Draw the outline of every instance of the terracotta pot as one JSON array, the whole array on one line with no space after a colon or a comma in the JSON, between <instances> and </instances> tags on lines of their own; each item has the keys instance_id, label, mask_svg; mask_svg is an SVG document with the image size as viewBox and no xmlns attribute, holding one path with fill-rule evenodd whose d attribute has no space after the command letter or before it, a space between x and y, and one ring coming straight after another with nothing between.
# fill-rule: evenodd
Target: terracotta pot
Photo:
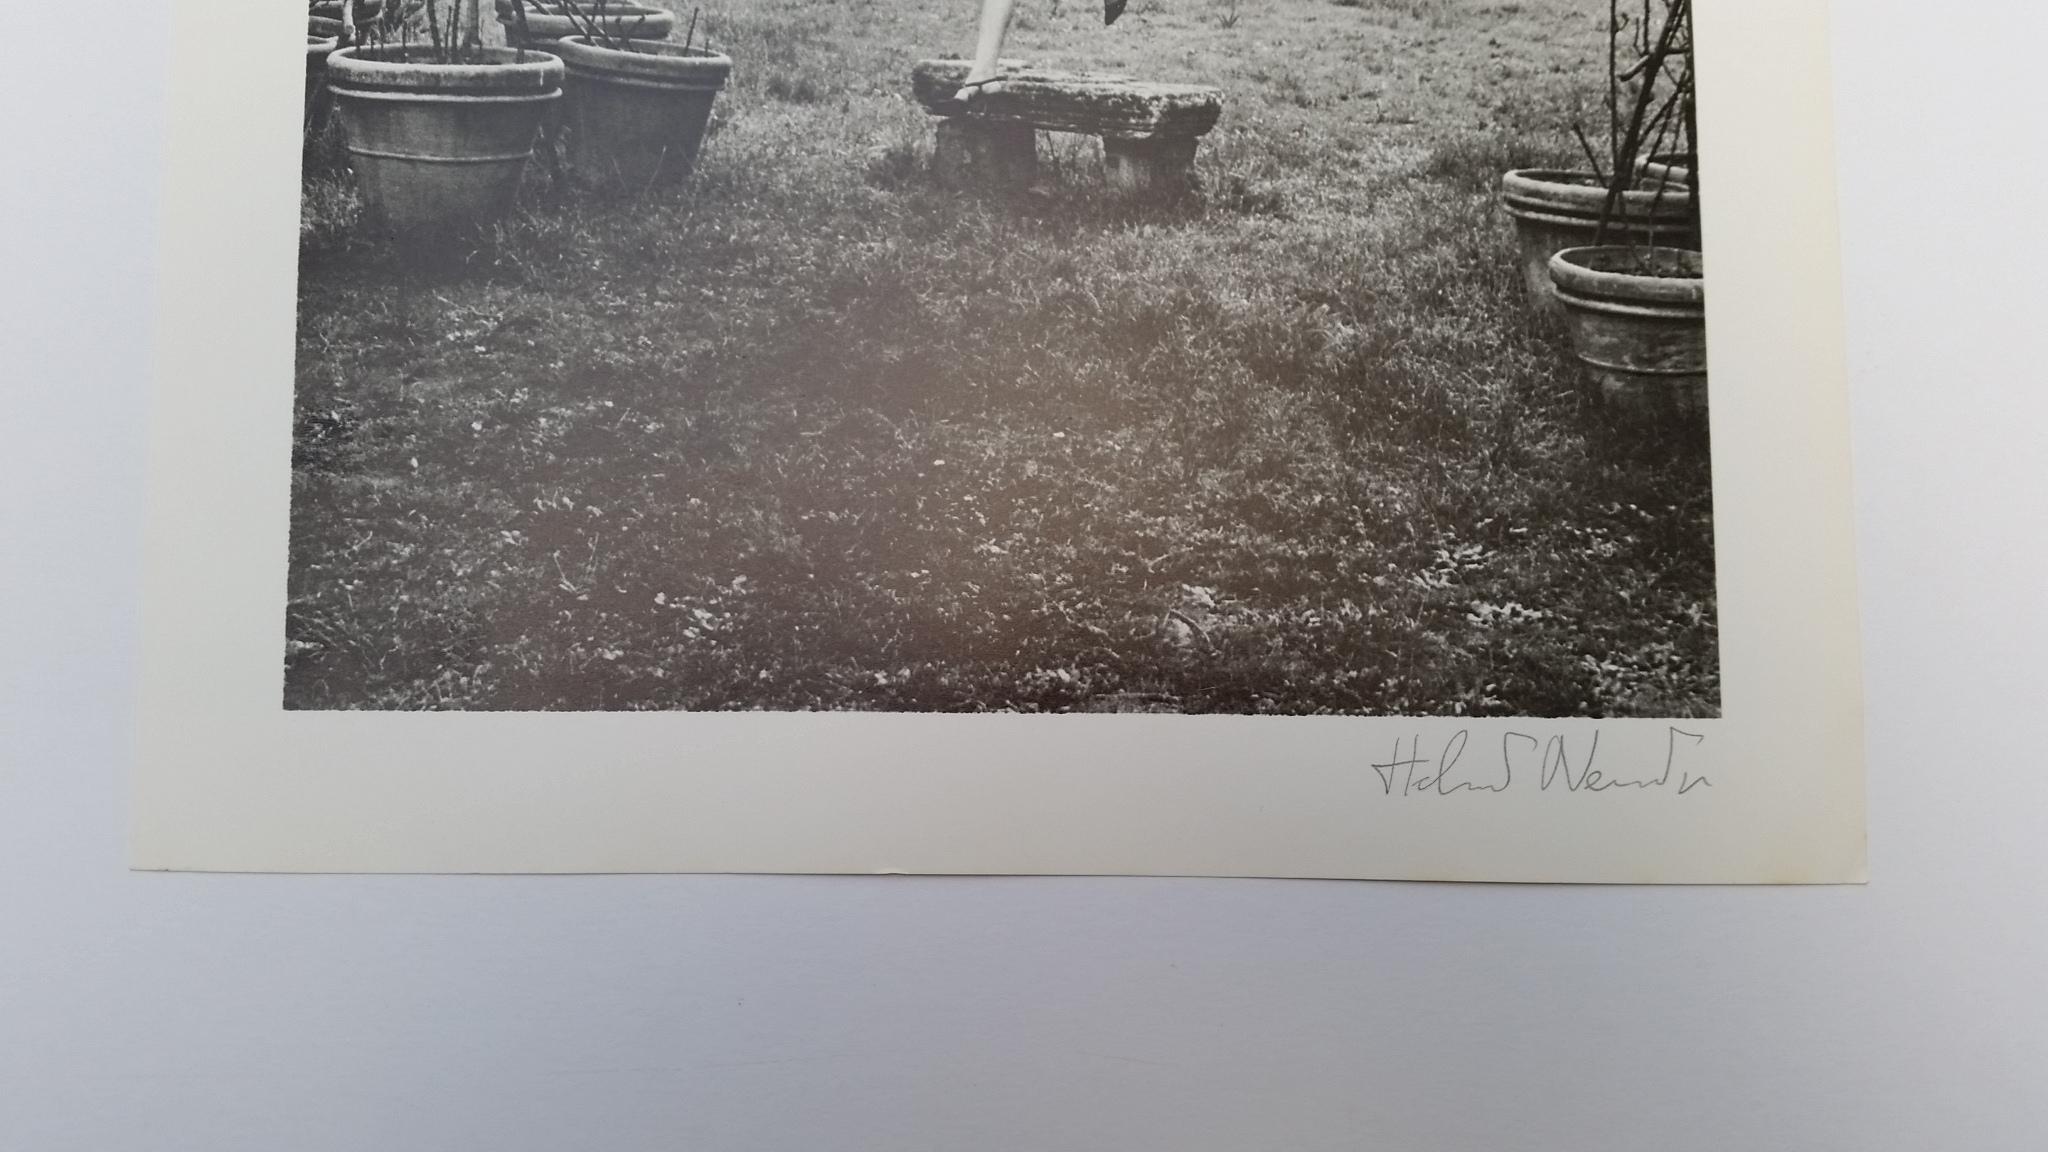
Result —
<instances>
[{"instance_id":1,"label":"terracotta pot","mask_svg":"<svg viewBox=\"0 0 2048 1152\"><path fill-rule=\"evenodd\" d=\"M342 0L316 0L309 7L309 37L339 37L342 31ZM374 23L383 10L383 0L356 0L354 20L359 33Z\"/></svg>"},{"instance_id":2,"label":"terracotta pot","mask_svg":"<svg viewBox=\"0 0 2048 1152\"><path fill-rule=\"evenodd\" d=\"M633 42L625 50L596 46L583 37L568 37L555 46L566 68L570 162L581 178L636 190L686 177L698 156L716 96L729 79L733 61L723 54L666 42Z\"/></svg>"},{"instance_id":3,"label":"terracotta pot","mask_svg":"<svg viewBox=\"0 0 2048 1152\"><path fill-rule=\"evenodd\" d=\"M1691 211L1691 194L1686 188L1624 191L1619 209L1602 238L1600 224L1608 202L1608 189L1591 173L1548 170L1514 170L1502 177L1501 204L1515 223L1522 271L1532 304L1547 314L1560 315L1549 272L1550 258L1563 249L1607 243L1637 246L1697 247L1698 239Z\"/></svg>"},{"instance_id":4,"label":"terracotta pot","mask_svg":"<svg viewBox=\"0 0 2048 1152\"><path fill-rule=\"evenodd\" d=\"M674 14L662 9L626 3L604 3L601 8L597 0L580 0L576 7L581 14L596 21L608 36L620 39L660 41L667 38L674 28ZM526 16L526 44L552 51L554 42L573 36L580 36L589 31L582 21L571 16L565 6L557 3L529 3ZM497 0L497 19L510 43L519 43L519 24L513 8L514 0Z\"/></svg>"},{"instance_id":5,"label":"terracotta pot","mask_svg":"<svg viewBox=\"0 0 2048 1152\"><path fill-rule=\"evenodd\" d=\"M1638 188L1650 190L1665 186L1690 189L1692 185L1693 157L1690 153L1666 153L1642 158L1636 166Z\"/></svg>"},{"instance_id":6,"label":"terracotta pot","mask_svg":"<svg viewBox=\"0 0 2048 1152\"><path fill-rule=\"evenodd\" d=\"M338 41L332 38L307 35L306 48L302 126L307 137L315 135L325 126L328 101L324 89L324 76L327 57L337 48Z\"/></svg>"},{"instance_id":7,"label":"terracotta pot","mask_svg":"<svg viewBox=\"0 0 2048 1152\"><path fill-rule=\"evenodd\" d=\"M527 50L522 63L510 48L483 48L477 63L453 65L432 63L430 50L417 47L342 48L327 57L328 85L344 129L350 159L368 215L398 232L458 230L485 225L503 216L511 207L546 106L559 97L563 66L553 55Z\"/></svg>"},{"instance_id":8,"label":"terracotta pot","mask_svg":"<svg viewBox=\"0 0 2048 1152\"><path fill-rule=\"evenodd\" d=\"M1605 246L1567 249L1553 255L1548 269L1579 359L1606 402L1633 414L1652 418L1703 419L1708 405L1703 274L1700 253L1683 249Z\"/></svg>"},{"instance_id":9,"label":"terracotta pot","mask_svg":"<svg viewBox=\"0 0 2048 1152\"><path fill-rule=\"evenodd\" d=\"M309 6L310 16L339 20L342 8L342 0L314 0ZM359 26L377 17L383 10L383 0L356 0L355 9L355 19Z\"/></svg>"}]
</instances>

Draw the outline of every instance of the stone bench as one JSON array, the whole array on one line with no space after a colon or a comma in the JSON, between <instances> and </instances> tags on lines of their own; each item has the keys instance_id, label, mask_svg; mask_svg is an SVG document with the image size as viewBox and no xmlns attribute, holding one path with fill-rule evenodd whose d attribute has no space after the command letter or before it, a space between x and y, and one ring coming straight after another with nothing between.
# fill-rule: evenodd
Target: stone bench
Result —
<instances>
[{"instance_id":1,"label":"stone bench","mask_svg":"<svg viewBox=\"0 0 2048 1152\"><path fill-rule=\"evenodd\" d=\"M1042 130L1096 135L1103 141L1105 175L1111 187L1123 191L1177 195L1193 187L1192 163L1201 137L1213 128L1222 110L1222 91L1213 87L1145 82L1110 75L1051 72L1004 60L1001 82L979 91L970 103L953 99L970 66L966 60L923 60L913 68L914 97L938 121L934 165L940 180L954 186L1028 187L1037 172L1036 133Z\"/></svg>"}]
</instances>

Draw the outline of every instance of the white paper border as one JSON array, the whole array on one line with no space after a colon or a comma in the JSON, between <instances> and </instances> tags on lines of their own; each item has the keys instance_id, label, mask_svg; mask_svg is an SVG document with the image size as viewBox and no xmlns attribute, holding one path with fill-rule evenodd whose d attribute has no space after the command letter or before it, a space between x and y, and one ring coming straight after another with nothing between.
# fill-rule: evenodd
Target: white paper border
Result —
<instances>
[{"instance_id":1,"label":"white paper border","mask_svg":"<svg viewBox=\"0 0 2048 1152\"><path fill-rule=\"evenodd\" d=\"M166 168L132 863L137 868L236 871L596 872L674 871L1187 874L1570 882L1854 882L1864 878L1863 777L1846 398L1825 6L1820 0L1712 0L1698 6L1702 152L1712 179L1703 222L1714 290L1709 328L1723 719L1682 722L1133 716L953 716L886 714L414 714L286 712L281 705L295 312L298 106L251 94L298 92L300 14L275 0L184 0L176 23ZM1598 729L1603 768L1619 779L1655 775L1675 727L1705 737L1683 763L1709 777L1705 786L1594 791L1537 786L1521 734L1567 742L1575 763ZM1373 766L1413 738L1432 757L1466 731L1458 778L1484 783L1504 741L1524 754L1508 792L1392 795Z\"/></svg>"}]
</instances>

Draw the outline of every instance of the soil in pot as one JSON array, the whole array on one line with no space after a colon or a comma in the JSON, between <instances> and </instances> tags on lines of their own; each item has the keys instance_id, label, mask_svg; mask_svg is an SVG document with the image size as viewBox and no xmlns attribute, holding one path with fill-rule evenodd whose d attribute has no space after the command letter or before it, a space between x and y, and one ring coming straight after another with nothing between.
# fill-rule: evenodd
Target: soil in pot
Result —
<instances>
[{"instance_id":1,"label":"soil in pot","mask_svg":"<svg viewBox=\"0 0 2048 1152\"><path fill-rule=\"evenodd\" d=\"M454 232L482 226L501 218L512 205L546 107L559 96L563 64L550 54L501 48L481 48L472 63L441 64L423 47L340 48L327 58L328 85L346 137L349 157L369 219L395 232L409 234Z\"/></svg>"},{"instance_id":2,"label":"soil in pot","mask_svg":"<svg viewBox=\"0 0 2048 1152\"><path fill-rule=\"evenodd\" d=\"M1608 246L1565 249L1552 256L1548 267L1555 294L1566 318L1577 357L1606 402L1625 413L1650 419L1684 422L1705 420L1708 402L1703 269L1699 252L1679 249Z\"/></svg>"},{"instance_id":3,"label":"soil in pot","mask_svg":"<svg viewBox=\"0 0 2048 1152\"><path fill-rule=\"evenodd\" d=\"M658 8L627 3L605 3L600 7L598 0L581 0L576 7L578 16L572 16L565 6L557 3L528 3L525 19L526 45L553 52L554 42L590 32L585 20L593 20L610 39L664 41L674 29L675 19L672 13ZM519 43L520 23L513 6L518 0L497 0L497 19L504 31L508 43Z\"/></svg>"},{"instance_id":4,"label":"soil in pot","mask_svg":"<svg viewBox=\"0 0 2048 1152\"><path fill-rule=\"evenodd\" d=\"M1626 191L1603 238L1600 225L1609 201L1608 188L1592 173L1532 169L1510 171L1502 179L1501 204L1516 226L1521 268L1531 303L1540 311L1553 316L1561 315L1549 272L1551 256L1565 249L1602 243L1642 247L1694 248L1698 241L1690 190L1678 186Z\"/></svg>"},{"instance_id":5,"label":"soil in pot","mask_svg":"<svg viewBox=\"0 0 2048 1152\"><path fill-rule=\"evenodd\" d=\"M567 72L569 161L580 179L636 192L685 177L696 163L716 96L728 80L733 65L728 55L666 42L628 42L624 48L598 47L582 37L569 37L556 45Z\"/></svg>"}]
</instances>

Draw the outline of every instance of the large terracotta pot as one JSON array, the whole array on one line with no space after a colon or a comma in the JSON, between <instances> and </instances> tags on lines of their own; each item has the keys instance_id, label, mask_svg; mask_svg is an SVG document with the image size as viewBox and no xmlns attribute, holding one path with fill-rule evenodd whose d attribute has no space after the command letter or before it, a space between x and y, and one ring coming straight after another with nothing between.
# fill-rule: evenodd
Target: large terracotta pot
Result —
<instances>
[{"instance_id":1,"label":"large terracotta pot","mask_svg":"<svg viewBox=\"0 0 2048 1152\"><path fill-rule=\"evenodd\" d=\"M582 37L568 37L555 46L566 68L570 162L580 178L636 190L685 177L695 165L714 102L730 75L733 61L723 54L666 42L630 42L624 50L599 46Z\"/></svg>"},{"instance_id":2,"label":"large terracotta pot","mask_svg":"<svg viewBox=\"0 0 2048 1152\"><path fill-rule=\"evenodd\" d=\"M1550 280L1550 257L1564 249L1604 243L1637 246L1698 247L1689 189L1666 187L1625 191L1603 238L1600 225L1610 199L1607 187L1592 173L1546 170L1514 170L1503 176L1500 201L1516 227L1522 273L1531 301L1541 312L1561 315Z\"/></svg>"},{"instance_id":3,"label":"large terracotta pot","mask_svg":"<svg viewBox=\"0 0 2048 1152\"><path fill-rule=\"evenodd\" d=\"M1551 257L1549 274L1570 329L1577 356L1607 402L1632 414L1653 418L1704 419L1708 406L1703 273L1700 253L1681 249L1606 246L1565 249Z\"/></svg>"},{"instance_id":4,"label":"large terracotta pot","mask_svg":"<svg viewBox=\"0 0 2048 1152\"><path fill-rule=\"evenodd\" d=\"M559 97L563 66L555 56L528 50L522 60L512 48L481 48L479 62L455 65L434 63L427 48L341 48L327 57L328 84L344 129L350 161L369 217L398 232L460 230L489 224L510 210L546 106Z\"/></svg>"}]
</instances>

